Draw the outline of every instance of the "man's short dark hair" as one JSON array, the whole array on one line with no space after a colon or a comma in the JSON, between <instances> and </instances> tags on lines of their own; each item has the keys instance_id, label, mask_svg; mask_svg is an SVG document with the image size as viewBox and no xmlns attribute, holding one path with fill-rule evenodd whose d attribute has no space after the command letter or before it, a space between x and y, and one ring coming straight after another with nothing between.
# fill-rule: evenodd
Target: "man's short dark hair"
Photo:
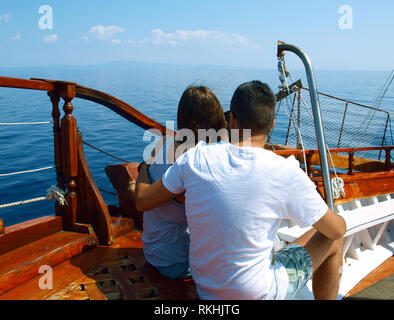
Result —
<instances>
[{"instance_id":1,"label":"man's short dark hair","mask_svg":"<svg viewBox=\"0 0 394 320\"><path fill-rule=\"evenodd\" d=\"M268 134L272 127L275 116L275 108L276 104L275 95L268 85L257 80L255 80L240 85L236 90L233 95L230 106L230 109L235 117L237 118L240 129L251 129L252 135L257 134Z\"/></svg>"}]
</instances>

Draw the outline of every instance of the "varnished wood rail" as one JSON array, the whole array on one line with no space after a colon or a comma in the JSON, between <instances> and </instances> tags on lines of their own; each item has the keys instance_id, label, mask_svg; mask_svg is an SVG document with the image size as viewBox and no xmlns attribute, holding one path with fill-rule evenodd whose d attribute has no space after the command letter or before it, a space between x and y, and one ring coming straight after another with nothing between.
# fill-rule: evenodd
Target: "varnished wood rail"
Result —
<instances>
[{"instance_id":1,"label":"varnished wood rail","mask_svg":"<svg viewBox=\"0 0 394 320\"><path fill-rule=\"evenodd\" d=\"M369 163L371 168L368 170L368 165L364 165L364 170L359 171L378 171L376 170L385 171L393 171L393 165L391 162L391 152L394 148L394 146L382 146L380 147L374 147L352 148L337 148L329 150L331 154L343 153L347 153L348 155L347 167L349 176L355 174L355 158L354 156L356 152L377 151L385 151L385 157L384 164L380 161L377 160L367 159L364 164ZM319 152L318 150L287 150L275 150L274 152L279 155L284 156L291 156L289 155L302 156L305 152L306 158L306 164L308 172L311 176L312 172L312 164L318 164L318 160L317 160ZM342 164L339 168L344 168ZM314 161L311 160L315 157ZM335 164L335 158L334 161Z\"/></svg>"},{"instance_id":2,"label":"varnished wood rail","mask_svg":"<svg viewBox=\"0 0 394 320\"><path fill-rule=\"evenodd\" d=\"M102 245L111 245L114 240L112 228L112 221L101 194L96 185L90 173L85 157L82 145L82 137L77 130L77 120L73 117L74 105L74 99L78 98L96 102L110 109L128 120L145 129L155 129L164 134L174 134L174 132L143 114L133 107L122 101L108 94L79 85L73 82L39 79L22 79L6 77L0 77L0 87L47 91L52 105L52 111L54 138L54 160L58 187L66 191L66 203L63 207L56 203L55 208L56 216L60 216L63 230L74 231L85 233L95 232ZM60 99L64 101L63 108L64 114L62 118L59 107ZM0 235L4 233L4 222L0 219ZM8 236L0 238L0 242L4 242Z\"/></svg>"},{"instance_id":3,"label":"varnished wood rail","mask_svg":"<svg viewBox=\"0 0 394 320\"><path fill-rule=\"evenodd\" d=\"M344 148L330 149L333 161L330 166L347 170L347 174L336 174L344 180L344 189L346 197L335 200L335 205L353 200L388 194L393 192L394 188L394 166L391 160L391 152L394 148L394 146L383 146L379 147L351 148ZM324 195L324 190L323 183L320 171L313 168L313 164L319 166L320 162L318 150L305 150L306 165L308 174L311 179L316 185L321 194ZM367 151L385 151L385 160L383 161L354 157L359 152L364 152ZM274 150L275 153L282 156L288 156L293 155L297 157L300 163L304 163L302 150L294 150L286 149L284 150ZM339 153L347 153L347 156L337 154ZM317 172L317 176L314 175Z\"/></svg>"}]
</instances>

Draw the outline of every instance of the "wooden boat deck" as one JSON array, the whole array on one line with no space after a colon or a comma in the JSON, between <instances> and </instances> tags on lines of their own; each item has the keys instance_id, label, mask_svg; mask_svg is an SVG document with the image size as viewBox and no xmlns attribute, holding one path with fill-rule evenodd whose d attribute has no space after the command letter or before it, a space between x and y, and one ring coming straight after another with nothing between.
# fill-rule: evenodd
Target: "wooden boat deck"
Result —
<instances>
[{"instance_id":1,"label":"wooden boat deck","mask_svg":"<svg viewBox=\"0 0 394 320\"><path fill-rule=\"evenodd\" d=\"M67 232L57 233L34 244L39 249L50 251L50 247L58 247L57 253L64 256L64 261L48 258L36 259L30 256L30 260L20 255L20 251L31 251L30 247L25 246L12 251L0 257L1 262L12 261L9 265L3 263L0 272L0 284L12 286L7 277L15 270L24 266L31 271L23 270L25 275L30 274L31 278L0 295L0 300L119 300L123 299L128 300L163 299L167 300L178 299L184 300L197 299L194 282L190 279L180 280L172 280L162 276L144 260L142 249L141 231L134 229L133 223L127 224L132 219L122 218L115 218L115 242L110 246L99 246L82 250L83 252L70 258L66 258L63 253L70 252L59 244L65 243L63 238L77 237L75 233ZM52 266L53 287L40 289L40 279L45 275L38 272L39 266L46 263ZM43 252L35 252L35 256L44 257ZM22 257L20 261L13 261L13 257ZM32 261L30 267L26 265L25 261ZM49 239L54 244L48 244ZM34 277L31 272L35 272Z\"/></svg>"},{"instance_id":2,"label":"wooden boat deck","mask_svg":"<svg viewBox=\"0 0 394 320\"><path fill-rule=\"evenodd\" d=\"M46 261L35 260L34 270L36 274L16 287L0 295L0 300L135 300L152 300L170 299L191 300L198 299L193 279L173 280L163 277L151 266L145 260L143 256L141 236L142 232L134 228L132 223L126 218L114 218L115 234L116 235L114 244L110 246L98 246L84 250L80 253L69 258L60 252L57 253L65 260L57 264L55 260L51 259L52 269L53 288L40 289L40 279L44 276L37 271L40 264ZM361 281L346 297L351 299L352 295L384 278L393 274L394 270L394 258L392 257ZM17 266L26 266L26 257L20 261L12 259L12 256L19 257L21 252L31 250L26 245L0 257L3 263L8 256L9 264L3 264L0 271L0 284L7 280L3 275L9 270L15 270ZM72 241L64 242L65 238L72 240L77 239L77 234L61 232L50 236L53 243L47 243L48 237L40 240L34 244L39 247L40 242L46 242L45 249L50 252L50 246L59 247L59 242L72 243ZM43 256L38 252L34 252L38 256ZM79 241L88 237L84 235Z\"/></svg>"}]
</instances>

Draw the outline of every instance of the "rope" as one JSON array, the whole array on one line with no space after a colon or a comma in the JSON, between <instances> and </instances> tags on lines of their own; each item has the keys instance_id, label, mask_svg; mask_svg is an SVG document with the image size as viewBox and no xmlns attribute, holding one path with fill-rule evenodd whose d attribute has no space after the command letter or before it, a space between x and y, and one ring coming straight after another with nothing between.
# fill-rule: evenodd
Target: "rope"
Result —
<instances>
[{"instance_id":1,"label":"rope","mask_svg":"<svg viewBox=\"0 0 394 320\"><path fill-rule=\"evenodd\" d=\"M6 204L0 205L0 209L16 206L26 204L42 201L48 199L45 197L40 197L36 198L27 200L20 201Z\"/></svg>"},{"instance_id":2,"label":"rope","mask_svg":"<svg viewBox=\"0 0 394 320\"><path fill-rule=\"evenodd\" d=\"M284 61L282 58L278 58L279 62L278 65L279 77L282 84L288 92L288 97L287 95L285 99L288 103L288 98L291 94L288 84L287 79L287 75L289 75L289 73L286 68ZM293 125L296 129L300 141L303 154L305 169L306 174L308 174L307 168L307 164L304 146L302 136L300 130L300 129L295 123L295 119L289 114L285 104L284 102L283 106L287 116L293 124Z\"/></svg>"},{"instance_id":3,"label":"rope","mask_svg":"<svg viewBox=\"0 0 394 320\"><path fill-rule=\"evenodd\" d=\"M51 123L48 121L44 121L46 122L28 122L12 123L0 123L0 125L30 125L43 124L47 124Z\"/></svg>"},{"instance_id":4,"label":"rope","mask_svg":"<svg viewBox=\"0 0 394 320\"><path fill-rule=\"evenodd\" d=\"M57 200L61 206L62 205L67 204L67 202L65 198L65 194L64 190L63 190L58 187L54 185L53 185L45 191L47 191L46 199L49 200Z\"/></svg>"},{"instance_id":5,"label":"rope","mask_svg":"<svg viewBox=\"0 0 394 320\"><path fill-rule=\"evenodd\" d=\"M125 160L123 159L113 155L98 148L84 141L83 140L83 144L84 144L96 150L109 156L118 160L120 160L126 163L128 163L131 161Z\"/></svg>"},{"instance_id":6,"label":"rope","mask_svg":"<svg viewBox=\"0 0 394 320\"><path fill-rule=\"evenodd\" d=\"M113 192L105 190L105 189L100 188L98 189L102 192L116 196L117 196L117 194Z\"/></svg>"},{"instance_id":7,"label":"rope","mask_svg":"<svg viewBox=\"0 0 394 320\"><path fill-rule=\"evenodd\" d=\"M346 195L344 189L344 180L340 178L336 177L331 179L332 191L334 199L336 199L341 198L339 197L345 198Z\"/></svg>"},{"instance_id":8,"label":"rope","mask_svg":"<svg viewBox=\"0 0 394 320\"><path fill-rule=\"evenodd\" d=\"M387 79L383 86L379 92L374 104L374 106L373 104L374 109L368 123L365 127L364 131L362 132L360 137L359 131L363 127L365 122L368 118L368 117L371 112L366 115L363 121L359 127L354 135L359 137L359 141L354 149L354 150L358 148L363 141L364 136L365 137L367 129L368 129L372 121L372 120L376 113L378 108L382 102L390 86L394 79L394 69L393 69Z\"/></svg>"},{"instance_id":9,"label":"rope","mask_svg":"<svg viewBox=\"0 0 394 320\"><path fill-rule=\"evenodd\" d=\"M0 177L2 177L14 175L28 173L30 173L39 171L46 170L54 168L54 166L50 166L46 167L35 169L23 171L9 173L1 174L0 173Z\"/></svg>"},{"instance_id":10,"label":"rope","mask_svg":"<svg viewBox=\"0 0 394 320\"><path fill-rule=\"evenodd\" d=\"M0 205L0 209L7 208L20 205L33 203L45 200L57 200L61 206L62 205L67 204L67 202L65 198L65 192L61 189L56 186L52 185L51 187L46 190L48 194L44 197L39 197L27 200L20 201L6 204Z\"/></svg>"}]
</instances>

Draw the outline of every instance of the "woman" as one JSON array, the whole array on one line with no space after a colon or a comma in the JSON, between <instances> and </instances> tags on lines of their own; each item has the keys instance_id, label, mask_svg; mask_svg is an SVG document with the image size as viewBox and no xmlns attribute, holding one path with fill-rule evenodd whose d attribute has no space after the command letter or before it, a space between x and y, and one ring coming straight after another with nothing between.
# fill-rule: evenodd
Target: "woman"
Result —
<instances>
[{"instance_id":1,"label":"woman","mask_svg":"<svg viewBox=\"0 0 394 320\"><path fill-rule=\"evenodd\" d=\"M183 195L150 211L144 212L143 227L143 249L145 258L149 263L157 268L160 273L170 278L183 278L190 275L188 254L189 248L189 236L185 213L184 200ZM216 96L209 88L202 86L190 86L183 93L178 105L177 118L178 133L188 133L186 138L193 137L196 145L199 139L198 134L199 129L212 129L216 131L227 128L222 107ZM179 155L176 149L185 151L184 148L178 148L187 141L175 141L174 137L165 136L158 144L155 149L153 162L149 168L149 175L152 183L160 178Z\"/></svg>"}]
</instances>

